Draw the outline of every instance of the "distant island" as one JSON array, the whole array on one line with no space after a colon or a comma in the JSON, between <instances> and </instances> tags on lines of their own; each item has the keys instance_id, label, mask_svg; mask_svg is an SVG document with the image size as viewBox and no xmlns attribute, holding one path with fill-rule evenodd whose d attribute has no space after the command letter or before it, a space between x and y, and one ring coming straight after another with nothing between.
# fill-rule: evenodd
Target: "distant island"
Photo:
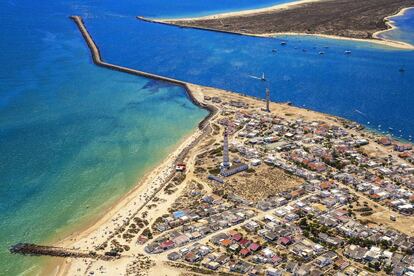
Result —
<instances>
[{"instance_id":1,"label":"distant island","mask_svg":"<svg viewBox=\"0 0 414 276\"><path fill-rule=\"evenodd\" d=\"M414 0L367 0L363 1L345 0L303 0L260 9L219 14L196 18L168 19L151 19L140 17L138 19L159 23L171 24L183 27L187 27L258 36L272 36L278 34L305 34L327 36L333 36L337 38L362 39L369 39L375 42L380 42L394 47L414 49L414 47L408 43L393 41L386 41L380 38L375 34L393 27L387 18L400 12L409 7L414 6Z\"/></svg>"}]
</instances>

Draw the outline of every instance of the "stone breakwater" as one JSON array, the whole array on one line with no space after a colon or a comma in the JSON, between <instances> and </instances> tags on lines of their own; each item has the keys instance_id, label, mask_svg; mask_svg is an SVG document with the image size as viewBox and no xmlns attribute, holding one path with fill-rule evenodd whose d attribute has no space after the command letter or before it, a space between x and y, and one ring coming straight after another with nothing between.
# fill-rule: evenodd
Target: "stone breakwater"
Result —
<instances>
[{"instance_id":1,"label":"stone breakwater","mask_svg":"<svg viewBox=\"0 0 414 276\"><path fill-rule=\"evenodd\" d=\"M199 123L199 129L192 135L171 154L164 163L152 172L145 181L147 184L142 192L126 205L124 214L120 214L111 222L116 225L112 234L106 240L111 238L118 234L118 230L129 224L129 222L149 201L153 199L158 192L176 175L175 164L184 161L189 152L207 133L211 132L211 128L209 124L209 119L217 113L217 108L200 102L193 94L191 84L181 81L164 77L104 62L102 59L98 48L92 39L80 17L76 16L70 17L76 23L84 38L92 54L93 62L99 66L118 71L159 80L183 87L193 103L209 111L209 115ZM10 248L10 253L34 256L49 256L79 258L91 258L96 259L109 260L121 256L102 255L98 254L90 248L93 251L81 251L80 248L72 247L74 248L47 246L28 243L19 243ZM101 225L102 231L97 232L102 232L109 231L107 226ZM95 236L93 240L98 239Z\"/></svg>"},{"instance_id":2,"label":"stone breakwater","mask_svg":"<svg viewBox=\"0 0 414 276\"><path fill-rule=\"evenodd\" d=\"M114 259L114 256L104 255L98 254L94 252L87 252L79 250L72 249L60 247L47 246L27 243L21 243L14 245L10 248L10 252L14 254L30 255L35 256L51 256L56 257L87 258L107 260Z\"/></svg>"},{"instance_id":3,"label":"stone breakwater","mask_svg":"<svg viewBox=\"0 0 414 276\"><path fill-rule=\"evenodd\" d=\"M191 101L196 105L206 110L210 113L198 124L200 129L204 128L207 124L208 121L217 111L215 107L199 102L194 96L187 82L166 77L150 73L129 68L105 62L102 58L100 51L87 29L82 19L82 17L78 16L69 16L75 22L87 44L88 48L90 49L93 61L96 65L110 69L126 73L144 77L154 79L160 81L166 82L183 87Z\"/></svg>"}]
</instances>

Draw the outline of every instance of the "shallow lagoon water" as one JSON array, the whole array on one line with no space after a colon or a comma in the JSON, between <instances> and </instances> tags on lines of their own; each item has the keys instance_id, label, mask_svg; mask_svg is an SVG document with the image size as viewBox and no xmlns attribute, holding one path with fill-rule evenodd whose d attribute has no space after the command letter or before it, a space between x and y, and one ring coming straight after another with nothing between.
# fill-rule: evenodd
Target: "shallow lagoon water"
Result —
<instances>
[{"instance_id":1,"label":"shallow lagoon water","mask_svg":"<svg viewBox=\"0 0 414 276\"><path fill-rule=\"evenodd\" d=\"M279 44L280 40L248 38L143 23L136 20L134 16L168 17L191 16L266 6L287 1L273 0L252 1L248 0L198 1L191 0L175 1L166 0L126 1L49 1L33 2L8 0L0 3L1 42L0 60L3 65L0 72L0 275L34 274L41 259L9 255L6 248L11 244L22 241L43 243L58 239L81 223L87 223L129 190L147 170L156 165L182 138L193 130L207 112L192 105L180 88L96 67L92 63L86 46L74 24L66 17L75 14L84 16L107 61L211 86L215 86L262 96L264 85L248 77L266 71L274 100L287 101L361 121L403 127L408 132L412 127L413 85L412 52L401 52L365 44L289 36L287 46L282 48ZM343 49L352 49L352 56L342 56ZM404 75L396 74L402 63L406 68ZM322 58L316 53L323 48L326 53ZM277 54L271 54L271 48L277 48ZM302 54L303 47L309 50Z\"/></svg>"},{"instance_id":2,"label":"shallow lagoon water","mask_svg":"<svg viewBox=\"0 0 414 276\"><path fill-rule=\"evenodd\" d=\"M394 25L398 27L398 28L393 29L386 32L381 33L380 36L386 39L396 40L406 42L414 45L414 8L410 8L405 11L403 15L395 16L390 19Z\"/></svg>"}]
</instances>

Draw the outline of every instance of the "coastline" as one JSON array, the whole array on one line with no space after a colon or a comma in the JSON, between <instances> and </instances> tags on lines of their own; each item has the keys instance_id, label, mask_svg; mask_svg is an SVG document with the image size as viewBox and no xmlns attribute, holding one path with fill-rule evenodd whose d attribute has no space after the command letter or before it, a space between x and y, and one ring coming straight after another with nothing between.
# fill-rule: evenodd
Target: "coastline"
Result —
<instances>
[{"instance_id":1,"label":"coastline","mask_svg":"<svg viewBox=\"0 0 414 276\"><path fill-rule=\"evenodd\" d=\"M160 21L188 21L210 19L219 19L233 17L237 17L246 15L259 14L265 12L287 9L297 6L309 3L325 1L323 0L298 0L298 1L283 3L274 5L267 7L254 9L250 9L238 11L220 13L209 15L198 17L189 17L169 19L167 18L160 18L156 20Z\"/></svg>"},{"instance_id":2,"label":"coastline","mask_svg":"<svg viewBox=\"0 0 414 276\"><path fill-rule=\"evenodd\" d=\"M221 13L206 16L196 17L189 17L169 19L167 18L148 18L137 15L137 19L147 22L176 26L183 28L188 28L239 35L247 36L260 37L295 36L312 36L331 39L346 40L367 43L372 43L402 50L414 50L414 45L406 42L380 37L380 34L398 28L391 19L395 17L403 15L405 11L414 7L405 7L395 14L384 17L384 22L388 29L376 31L372 34L372 38L355 38L343 36L315 33L293 32L275 32L262 34L256 33L248 33L240 31L231 31L200 26L186 25L186 23L194 23L194 21L203 20L216 20L255 15L259 15L264 13L290 9L299 6L310 3L320 2L324 0L301 0L293 2L279 4L264 8L246 10L240 11Z\"/></svg>"},{"instance_id":3,"label":"coastline","mask_svg":"<svg viewBox=\"0 0 414 276\"><path fill-rule=\"evenodd\" d=\"M134 20L130 17L136 15L136 13L132 15L130 13L132 8L139 8L139 14L145 14L147 17L158 12L167 11L166 15L170 13L175 13L188 7L182 7L180 4L175 7L174 5L171 8L157 5L160 3L148 3L145 1L139 4L128 7L128 5L99 5L99 3L91 3L86 6L73 5L70 7L64 3L57 3L53 5L40 5L40 3L30 8L30 5L23 9L16 9L16 6L5 4L10 13L10 33L16 32L16 37L5 48L7 54L9 51L12 58L15 53L20 56L18 52L23 53L24 61L20 62L20 59L14 59L10 64L29 66L33 65L31 71L23 76L20 76L21 81L29 80L25 82L30 86L35 85L32 90L34 92L29 95L38 95L42 97L49 94L47 91L53 91L53 87L61 87L58 94L66 96L60 98L72 99L74 94L79 95L79 101L72 101L76 107L76 102L83 102L83 106L87 107L89 104L85 105L86 96L90 95L86 93L92 87L96 91L106 91L105 88L110 88L105 95L109 95L109 104L112 105L110 100L112 94L112 99L118 102L117 98L121 99L121 93L114 93L119 91L136 91L135 86L139 89L137 91L141 92L138 87L140 83L147 83L149 81L144 77L142 79L140 77L126 75L118 72L106 71L111 68L102 67L92 62L92 58L89 57L90 51L85 46L73 22L68 20L67 15L81 13L86 16L84 18L86 26L100 50L105 60L127 67L155 73L196 83L201 81L208 85L208 84L232 89L233 91L240 91L241 83L236 80L242 78L243 85L248 93L263 97L264 91L255 88L257 81L241 74L233 74L239 68L242 71L246 69L254 71L256 67L252 68L249 64L259 64L259 72L266 71L266 76L270 81L264 83L270 84L279 80L279 74L276 79L272 77L274 72L278 72L278 66L272 66L273 63L280 63L282 68L286 68L280 82L282 84L286 83L286 88L278 87L270 88L276 102L283 98L291 101L303 110L310 108L325 112L325 114L343 114L338 116L346 116L347 118L354 118L354 120L367 124L375 128L369 129L371 131L377 130L379 136L384 135L376 128L379 122L384 126L383 129L392 128L393 135L398 135L397 133L400 128L405 135L413 133L409 120L404 120L412 116L397 117L400 112L407 106L405 103L409 103L410 96L404 92L409 91L411 73L414 72L409 60L412 60L412 51L401 51L367 43L365 40L362 40L363 43L348 42L328 40L329 39L306 37L311 34L287 33L281 33L277 39L263 39L199 32L195 30L175 29L135 21L136 26L134 27ZM102 205L91 204L88 202L88 193L79 199L89 205L89 208L83 208L82 212L76 214L75 220L58 220L70 225L54 227L53 221L37 220L37 222L28 224L29 233L37 234L36 230L47 226L51 235L44 235L46 239L38 240L50 245L61 241L63 246L73 246L75 242L82 243L93 232L100 229L97 227L99 223L104 223L103 218L114 212L114 219L117 215L114 209L122 210L124 202L128 200L128 196L136 189L144 183L153 171L163 164L171 154L194 133L196 133L197 123L203 119L205 114L198 116L196 120L192 120L191 129L189 129L168 147L162 150L163 154L148 166L149 162L146 162L145 167L148 167L138 177L134 177L134 169L142 171L140 165L131 166L123 165L121 162L119 167L122 172L122 168L132 170L128 182L122 183L129 188L120 189L121 192L117 192L115 197L114 193L109 193L108 197L102 196L105 195L104 190L100 191L96 190L89 193L89 196L92 196L91 200L103 199ZM80 275L92 274L91 271L70 274L69 270L72 265L85 261L82 259L40 257L10 256L10 262L8 256L8 252L5 255L3 268L10 267L17 270L20 269L20 265L15 265L21 262L32 261L38 265L38 260L41 260L42 266L32 266L21 274L25 275L53 275L60 272L67 275ZM211 52L212 50L216 56L222 59L218 61L211 60L211 62L203 60L202 64L198 63L198 67L188 66L189 60L187 59L187 65L185 63L174 67L173 62L181 60L176 58L181 55L173 45L185 45L179 40L169 45L169 51L159 43L161 42L153 39L161 35L159 33L164 33L172 32L171 38L193 38L191 42L187 40L185 49L195 48L194 45L199 45L198 50L192 57L200 58L200 53ZM385 17L390 18L390 30L379 31L385 40L388 38L410 42L412 44L410 37L401 35L402 33L406 34L408 24L404 22L406 18L411 18L413 10L408 10L405 16L400 17ZM345 99L354 98L356 93L365 89L366 94L363 93L361 99L354 102L348 102L349 107L354 106L355 109L363 105L361 111L348 108L349 113L346 113L347 102L336 105L329 105L329 97L333 103L338 103L339 98L336 98L335 95L351 95ZM31 216L29 212L18 216L7 216L6 219L11 218L10 228L15 228L15 232L7 232L14 235L4 235L6 241L17 235L20 229L25 230L26 227L15 227L15 221L35 217L34 214ZM160 91L161 96L169 99L168 93L171 87L168 83L160 86L160 90L157 84L154 85L152 82L143 88L154 92ZM185 108L190 107L188 110L194 110L189 112L195 112L198 109L197 113L201 111L182 96L183 91L177 86L179 97L173 97L174 100L178 99L177 102L183 104ZM35 200L34 206L45 206L45 219L47 216L57 221L60 217L52 215L56 212L47 211L48 206L58 206L52 203L60 203L57 200L51 201L52 204L39 204L42 201ZM399 111L389 113L386 107L383 113L371 113L371 111L376 111L375 106L380 106L381 103L388 103L396 107ZM11 85L6 85L12 96L16 90L13 83L19 82L19 76L12 75ZM43 268L44 264L54 263L50 270L55 273L36 274L39 269ZM30 28L22 28L22 26L27 25L24 18L29 19L29 25L45 32L31 34ZM171 271L164 271L161 266L157 267L158 275L174 275ZM203 72L203 69L208 68L209 63L217 66L217 70L212 71L215 73ZM131 120L128 120L129 115L137 113L120 113L126 115L123 120L133 128L135 123L131 123ZM318 70L307 70L307 67L325 70L329 73L332 72L329 76L319 74ZM342 55L345 47L352 48L352 55L349 56ZM306 105L299 100L304 94L305 98L315 97L315 101L305 101ZM144 63L148 69L144 69L137 62L127 62L135 60L149 61ZM70 78L63 78L63 74L47 74L45 69L52 72L62 70L62 73ZM122 41L122 49L124 53L132 53L132 56L124 54L124 57L119 57L119 49ZM116 150L116 148L108 143L108 148L111 149L111 158L117 158L118 155L112 155L112 150ZM331 88L325 84L333 80L336 82L336 87ZM133 52L134 49L149 49L145 54L139 51L134 55ZM197 4L195 9L210 9L210 3L206 7ZM64 15L62 16L45 16L44 11L51 11L55 15ZM289 90L298 91L298 98L290 95ZM97 99L99 104L104 98L94 96L90 98L91 101ZM153 60L161 51L167 55L164 57L161 55L157 61ZM329 95L324 104L319 104L320 98ZM275 45L275 52L270 51L272 47L263 48L263 45ZM131 92L124 93L127 96L134 101L136 95L131 95ZM325 51L325 56L317 56L318 49ZM20 235L24 240L30 240L32 235ZM288 41L286 47L281 47L279 43L283 40ZM250 52L246 55L240 54L238 50L246 50ZM235 82L226 81L227 76L234 77ZM351 38L332 37L332 39L354 40ZM234 97L235 99L243 99L235 97L240 94L231 93L229 98ZM67 87L72 89L64 89L71 90L64 94L60 90ZM76 198L77 191L73 187L75 202L80 202ZM183 16L201 16L206 14L188 14ZM70 205L66 212L69 216L72 212ZM229 61L233 69L227 73ZM137 192L137 195L145 193L145 188ZM33 43L24 54L24 47ZM172 130L174 132L174 123L169 131L162 132L167 134ZM209 136L204 136L200 142L207 141ZM20 175L18 172L21 168L19 166L12 166L18 168L17 174L14 176L19 177ZM403 125L401 128L393 125L394 122ZM41 186L47 196L46 185ZM231 10L224 9L218 12L231 12ZM40 78L39 86L33 81ZM220 2L219 6L227 6L225 2ZM153 123L152 126L155 126L155 130L161 126ZM235 50L233 52L226 51L228 47ZM55 64L56 60L63 61L62 64ZM99 155L94 155L101 158L102 154L99 154L98 147L96 151ZM76 176L77 171L71 171L71 175ZM286 113L295 110L288 107ZM299 53L303 47L307 52ZM28 163L31 159L23 160L23 163ZM162 72L157 69L166 66ZM109 164L109 168L111 173L113 165ZM79 163L82 170L85 164ZM50 199L58 199L56 196L49 197ZM60 209L64 211L63 201ZM115 265L108 261L109 267ZM397 71L403 69L406 71L402 73ZM68 74L68 72L77 72L77 74ZM258 76L258 73L252 72L252 75ZM37 98L30 102L39 102ZM262 99L257 98L257 101L260 104ZM352 80L347 87L347 80ZM96 266L94 267L95 275L97 274ZM397 31L391 25L396 25ZM378 43L375 40L368 43ZM237 63L240 58L243 63ZM73 83L78 89L73 89ZM209 121L212 126L215 121ZM174 193L178 198L179 192ZM165 61L172 61L166 65ZM111 175L108 175L107 179L111 179ZM125 35L116 35L125 32ZM35 162L39 159L36 155ZM15 197L10 197L14 202ZM218 38L223 41L215 41ZM29 59L34 55L35 59ZM23 82L21 86L27 86ZM82 185L85 189L88 185ZM88 150L94 150L94 148L89 148ZM23 204L19 204L18 207L23 206ZM263 52L259 49L262 46ZM128 251L123 254L130 254ZM262 8L261 6L252 8ZM67 11L72 10L72 14ZM56 38L53 34L58 34ZM176 122L180 121L180 116ZM158 148L155 152L160 152ZM245 45L239 43L248 43ZM361 76L361 79L355 77ZM374 92L368 93L369 90ZM273 34L269 34L270 38ZM172 56L173 59L167 57ZM345 112L341 108L344 107ZM316 81L321 80L316 84ZM354 103L359 102L354 106ZM106 117L101 118L106 120ZM151 205L151 202L146 205ZM49 181L51 183L56 181ZM88 112L88 108L85 109Z\"/></svg>"},{"instance_id":4,"label":"coastline","mask_svg":"<svg viewBox=\"0 0 414 276\"><path fill-rule=\"evenodd\" d=\"M391 47L392 48L396 48L400 50L414 50L414 45L404 42L395 40L383 39L385 38L365 39L351 38L332 35L320 34L293 33L273 33L275 34L270 34L268 35L272 37L283 36L307 36L324 38L331 39L349 41L353 41L363 43L371 43L383 46ZM382 32L386 32L390 30L385 30L383 31L379 31Z\"/></svg>"},{"instance_id":5,"label":"coastline","mask_svg":"<svg viewBox=\"0 0 414 276\"><path fill-rule=\"evenodd\" d=\"M72 233L63 239L54 244L57 246L67 248L81 246L79 243L86 240L93 243L88 246L92 246L95 241L104 242L98 238L100 233L111 231L115 232L115 229L121 227L114 224L114 216L116 219L115 221L122 221L131 216L131 213L137 213L142 210L151 199L156 195L158 190L162 189L164 184L168 181L171 176L171 172L175 169L175 161L180 154L196 139L201 135L201 130L196 130L179 141L174 150L158 165L146 173L142 179L137 182L129 192L116 201L104 215L97 219L94 223L84 227L84 228ZM54 275L67 275L67 271L70 263L63 259L49 262L45 267L44 271L50 272L54 271ZM144 201L139 202L143 197ZM86 246L83 242L82 246ZM109 237L104 238L109 240Z\"/></svg>"},{"instance_id":6,"label":"coastline","mask_svg":"<svg viewBox=\"0 0 414 276\"><path fill-rule=\"evenodd\" d=\"M112 64L104 62L102 58L99 50L86 28L80 16L69 16L75 22L90 50L93 61L96 65L114 70L170 83L183 87L190 100L196 105L208 111L207 116L198 123L198 128L184 137L171 149L171 153L159 164L149 169L144 175L132 188L132 189L106 208L107 212L103 211L104 215L95 217L92 221L79 226L74 227L74 231L68 230L64 238L53 242L54 246L65 248L76 248L76 243L85 239L96 239L89 236L103 231L102 227L107 226L112 223L114 215L129 217L132 211L138 213L163 187L174 175L175 165L178 160L182 159L198 140L206 130L209 119L216 114L217 110L213 107L200 102L193 94L190 87L194 85L182 81L173 79ZM65 260L53 259L49 261L46 261L44 266L40 267L40 271L46 273L56 275L67 275L68 264ZM137 198L144 199L141 205L133 200ZM148 196L151 192L153 194Z\"/></svg>"},{"instance_id":7,"label":"coastline","mask_svg":"<svg viewBox=\"0 0 414 276\"><path fill-rule=\"evenodd\" d=\"M108 63L103 60L98 47L92 38L87 29L82 19L82 17L78 16L70 16L69 18L73 20L77 26L83 37L87 45L91 52L92 59L95 64L102 67L117 71L139 76L170 83L181 87L185 90L187 95L192 102L196 105L208 111L209 113L206 118L199 123L199 128L202 129L205 125L209 118L214 114L215 110L210 106L202 103L197 100L192 94L188 86L190 84L183 81L170 78L154 74L133 69L109 63Z\"/></svg>"},{"instance_id":8,"label":"coastline","mask_svg":"<svg viewBox=\"0 0 414 276\"><path fill-rule=\"evenodd\" d=\"M75 242L69 240L66 246L78 246L81 248L88 248L105 239L105 232L120 226L115 223L125 220L125 216L134 217L130 208L140 208L134 205L133 197L137 197L144 192L144 185L151 185L153 178L158 176L158 172L166 166L168 167L172 159L168 158L159 167L151 172L148 178L143 181L142 186L135 187L129 198L126 198L115 206L114 210L104 216L91 230L87 235L80 235ZM118 270L128 270L128 265L135 259L141 258L146 254L144 250L144 245L139 245L134 241L130 241L131 250L124 253L120 259L107 262L98 261L90 263L81 259L65 259L57 269L55 266L56 275L73 275L77 271L84 271L85 276L90 266L95 272L100 266L105 266L105 272L111 275ZM177 200L177 194L188 186L194 178L193 169L196 167L194 161L197 155L204 151L202 142L207 142L200 139L205 136L201 135L194 139L199 140L200 144L195 145L189 141L191 137L185 140L184 144L175 150L175 154L178 154L185 145L189 146L193 145L192 150L188 157L187 164L188 171L186 183L181 184L176 193L166 196L165 191L154 192L154 199L149 201L149 204L145 210L149 212L149 223L154 222L154 219L163 215L170 206L171 200ZM297 119L304 118L315 121L325 122L339 126L344 122L350 122L347 120L336 116L285 104L272 102L270 105L272 111L279 115ZM254 106L262 106L264 102L260 99L228 91L196 85L191 85L190 88L195 97L202 100L203 96L216 96L223 99L239 101L242 100ZM160 275L160 270L167 275L179 275L180 270L169 271L169 264L165 262L167 252L156 255L151 255L151 260L157 265L149 270L148 275ZM162 201L161 205L153 210L149 207L150 203L154 203L156 197L165 199L167 196L167 200ZM367 130L360 130L359 133L366 133L370 139L375 139L382 136ZM222 117L216 116L211 120L212 124ZM373 150L377 147L372 143L369 148ZM201 131L197 130L195 135Z\"/></svg>"},{"instance_id":9,"label":"coastline","mask_svg":"<svg viewBox=\"0 0 414 276\"><path fill-rule=\"evenodd\" d=\"M414 9L414 7L408 7L402 9L396 14L385 17L384 20L385 23L388 27L388 29L379 31L374 33L373 36L375 38L386 41L392 41L394 40L390 40L380 37L380 35L389 31L394 30L399 28L395 25L395 23L392 19L396 17L403 16L407 10L408 11L410 9Z\"/></svg>"},{"instance_id":10,"label":"coastline","mask_svg":"<svg viewBox=\"0 0 414 276\"><path fill-rule=\"evenodd\" d=\"M199 124L199 129L194 132L180 141L174 151L159 165L150 171L135 185L133 189L116 202L108 212L91 226L79 231L73 233L69 236L58 242L57 245L64 247L82 247L90 248L109 239L105 234L110 230L116 233L116 229L128 222L132 214L136 214L142 210L157 194L171 178L171 174L174 174L176 160L185 155L201 140L211 118L217 114L217 109L211 106L206 105L201 98L203 89L210 89L217 93L227 93L233 97L246 97L242 95L223 90L196 85L175 80L171 83L182 83L191 99L201 107L204 107L210 111L209 115ZM280 109L293 110L297 111L297 115L307 114L333 121L338 120L347 120L342 118L327 114L297 107L291 107L278 103L273 103L271 105ZM59 260L59 265L53 269L55 275L71 275L69 270L74 268L72 260ZM115 66L115 70L121 68L124 72L141 75L140 71L105 63L100 60L104 67ZM260 101L262 100L252 97L248 97L251 100ZM152 75L148 73L142 72L142 76ZM91 48L92 54L97 52ZM95 57L100 57L99 51ZM159 79L163 77L154 75ZM131 256L125 256L126 259Z\"/></svg>"}]
</instances>

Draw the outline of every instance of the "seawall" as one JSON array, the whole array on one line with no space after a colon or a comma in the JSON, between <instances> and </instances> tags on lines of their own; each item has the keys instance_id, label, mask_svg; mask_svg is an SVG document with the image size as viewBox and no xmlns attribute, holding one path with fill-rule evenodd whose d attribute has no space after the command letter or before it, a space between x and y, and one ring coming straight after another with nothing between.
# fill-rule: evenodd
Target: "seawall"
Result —
<instances>
[{"instance_id":1,"label":"seawall","mask_svg":"<svg viewBox=\"0 0 414 276\"><path fill-rule=\"evenodd\" d=\"M76 24L87 44L87 45L91 52L93 62L97 65L103 67L113 70L144 77L149 78L160 81L171 83L171 84L180 86L184 88L190 100L196 105L206 110L210 113L199 123L199 129L203 129L207 124L208 120L217 112L217 109L213 106L202 103L197 100L189 87L187 82L166 77L150 73L129 68L105 62L102 58L100 51L98 47L89 33L82 19L82 17L78 16L69 16Z\"/></svg>"}]
</instances>

